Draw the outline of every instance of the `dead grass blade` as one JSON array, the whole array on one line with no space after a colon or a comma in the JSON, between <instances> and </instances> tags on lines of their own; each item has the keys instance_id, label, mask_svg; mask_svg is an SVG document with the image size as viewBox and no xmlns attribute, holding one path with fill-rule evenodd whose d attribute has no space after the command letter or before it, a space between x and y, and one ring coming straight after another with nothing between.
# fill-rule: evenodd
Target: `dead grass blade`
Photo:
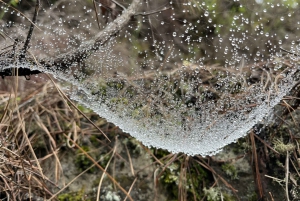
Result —
<instances>
[{"instance_id":1,"label":"dead grass blade","mask_svg":"<svg viewBox=\"0 0 300 201\"><path fill-rule=\"evenodd\" d=\"M102 135L104 135L105 138L110 142L111 142L110 140L104 132L93 122L79 109L76 106L67 96L59 87L49 75L47 73L47 75L54 85L56 89L57 89L64 99L66 99L74 108L90 122Z\"/></svg>"},{"instance_id":2,"label":"dead grass blade","mask_svg":"<svg viewBox=\"0 0 300 201\"><path fill-rule=\"evenodd\" d=\"M4 123L3 122L3 120L7 113L9 104L10 104L11 97L11 93L10 93L8 101L5 107L4 112L0 120L0 124Z\"/></svg>"},{"instance_id":3,"label":"dead grass blade","mask_svg":"<svg viewBox=\"0 0 300 201\"><path fill-rule=\"evenodd\" d=\"M127 147L127 145L125 145L125 148L128 156L130 167L131 172L133 176L136 176L134 170L131 157L129 151Z\"/></svg>"},{"instance_id":4,"label":"dead grass blade","mask_svg":"<svg viewBox=\"0 0 300 201\"><path fill-rule=\"evenodd\" d=\"M98 13L97 6L95 0L93 0L93 4L96 17L97 23L99 30L101 30L99 18Z\"/></svg>"},{"instance_id":5,"label":"dead grass blade","mask_svg":"<svg viewBox=\"0 0 300 201\"><path fill-rule=\"evenodd\" d=\"M89 158L89 160L93 162L102 172L106 174L106 175L114 184L115 185L132 201L133 201L132 197L128 194L124 188L122 187L121 186L111 175L106 172L104 168L99 165L89 154L76 143L71 139L69 138L69 139L87 158ZM68 137L65 133L64 135L67 139Z\"/></svg>"},{"instance_id":6,"label":"dead grass blade","mask_svg":"<svg viewBox=\"0 0 300 201\"><path fill-rule=\"evenodd\" d=\"M81 176L87 172L95 166L95 164L92 165L85 170L83 171L78 175L74 178L67 184L61 189L50 197L48 200L52 200L57 197L57 195L61 193L62 192L75 181ZM103 159L98 159L100 160L96 161L97 163L101 161Z\"/></svg>"},{"instance_id":7,"label":"dead grass blade","mask_svg":"<svg viewBox=\"0 0 300 201\"><path fill-rule=\"evenodd\" d=\"M206 169L208 170L219 178L224 184L224 185L230 189L231 189L231 190L234 194L236 196L237 200L240 200L236 193L238 191L234 188L233 187L233 186L228 183L222 176L216 173L216 171L205 162L202 157L198 156L196 157L200 160L196 160L196 162Z\"/></svg>"},{"instance_id":8,"label":"dead grass blade","mask_svg":"<svg viewBox=\"0 0 300 201\"><path fill-rule=\"evenodd\" d=\"M261 141L261 142L275 153L279 155L281 154L278 152L268 144L262 139L257 135L254 135L257 139Z\"/></svg>"},{"instance_id":9,"label":"dead grass blade","mask_svg":"<svg viewBox=\"0 0 300 201\"><path fill-rule=\"evenodd\" d=\"M255 178L259 194L259 198L262 199L264 194L263 195L263 190L260 176L259 169L258 160L257 156L255 140L254 135L255 135L253 131L250 132L250 137L252 149L252 156L254 160L255 166L255 172L256 176Z\"/></svg>"},{"instance_id":10,"label":"dead grass blade","mask_svg":"<svg viewBox=\"0 0 300 201\"><path fill-rule=\"evenodd\" d=\"M128 193L129 195L134 185L137 180L137 178L136 176L133 182L128 191ZM128 197L126 196L124 199L124 201L126 201Z\"/></svg>"},{"instance_id":11,"label":"dead grass blade","mask_svg":"<svg viewBox=\"0 0 300 201\"><path fill-rule=\"evenodd\" d=\"M105 173L103 172L98 185L97 194L97 201L99 201L100 196L101 188ZM105 170L106 172L110 164L112 159L114 156L115 155L117 146L115 146L113 150L112 156L110 158L106 165Z\"/></svg>"},{"instance_id":12,"label":"dead grass blade","mask_svg":"<svg viewBox=\"0 0 300 201\"><path fill-rule=\"evenodd\" d=\"M178 188L178 200L186 201L187 197L187 191L186 187L187 183L187 169L189 160L189 156L185 156L184 162L181 163L179 179Z\"/></svg>"},{"instance_id":13,"label":"dead grass blade","mask_svg":"<svg viewBox=\"0 0 300 201\"><path fill-rule=\"evenodd\" d=\"M286 197L287 201L290 201L289 196L289 190L288 186L289 180L289 173L290 175L289 168L289 151L287 151L286 154L285 169L285 189Z\"/></svg>"}]
</instances>

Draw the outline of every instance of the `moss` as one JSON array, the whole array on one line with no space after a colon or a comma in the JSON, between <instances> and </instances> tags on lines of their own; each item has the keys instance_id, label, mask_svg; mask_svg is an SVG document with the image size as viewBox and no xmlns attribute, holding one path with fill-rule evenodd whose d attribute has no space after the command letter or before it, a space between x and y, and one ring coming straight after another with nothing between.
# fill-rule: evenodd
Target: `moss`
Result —
<instances>
[{"instance_id":1,"label":"moss","mask_svg":"<svg viewBox=\"0 0 300 201\"><path fill-rule=\"evenodd\" d=\"M203 196L203 192L196 190L197 189L202 189L203 187L202 185L209 182L209 175L207 171L200 165L197 163L191 163L190 166L190 170L188 174L187 175L187 183L188 187L187 191L188 193L188 197L192 197L191 198L195 195L198 200L202 200L201 199Z\"/></svg>"},{"instance_id":2,"label":"moss","mask_svg":"<svg viewBox=\"0 0 300 201\"><path fill-rule=\"evenodd\" d=\"M227 164L223 164L221 167L222 169L226 174L227 175L231 177L231 179L238 179L237 170L236 168L233 164L229 163L225 163Z\"/></svg>"},{"instance_id":3,"label":"moss","mask_svg":"<svg viewBox=\"0 0 300 201\"><path fill-rule=\"evenodd\" d=\"M257 201L258 199L257 195L254 191L252 194L248 196L248 201Z\"/></svg>"},{"instance_id":4,"label":"moss","mask_svg":"<svg viewBox=\"0 0 300 201\"><path fill-rule=\"evenodd\" d=\"M90 113L93 111L87 108L82 105L77 105L77 107L81 112L86 113Z\"/></svg>"},{"instance_id":5,"label":"moss","mask_svg":"<svg viewBox=\"0 0 300 201\"><path fill-rule=\"evenodd\" d=\"M237 198L232 195L230 195L224 192L222 192L223 198L224 201L235 201L236 199Z\"/></svg>"},{"instance_id":6,"label":"moss","mask_svg":"<svg viewBox=\"0 0 300 201\"><path fill-rule=\"evenodd\" d=\"M100 143L96 135L91 135L89 139L90 139L90 143L91 142L93 146L98 147L100 146Z\"/></svg>"},{"instance_id":7,"label":"moss","mask_svg":"<svg viewBox=\"0 0 300 201\"><path fill-rule=\"evenodd\" d=\"M274 149L280 153L285 154L287 152L291 151L295 149L295 145L291 143L284 144L282 139L275 139L274 141L273 139Z\"/></svg>"},{"instance_id":8,"label":"moss","mask_svg":"<svg viewBox=\"0 0 300 201\"><path fill-rule=\"evenodd\" d=\"M203 191L206 197L207 197L207 201L219 201L221 196L220 194L220 190L217 188L208 188L210 189L204 188Z\"/></svg>"},{"instance_id":9,"label":"moss","mask_svg":"<svg viewBox=\"0 0 300 201\"><path fill-rule=\"evenodd\" d=\"M127 146L128 149L133 157L137 157L140 156L140 155L142 151L142 149L140 145L136 139L132 138L126 138L121 142L126 146Z\"/></svg>"},{"instance_id":10,"label":"moss","mask_svg":"<svg viewBox=\"0 0 300 201\"><path fill-rule=\"evenodd\" d=\"M189 163L187 168L188 170L186 174L186 181L185 185L180 188L185 188L187 200L193 200L195 196L197 200L201 200L203 198L204 194L200 189L201 189L208 183L209 183L210 176L209 174L202 166L190 159ZM181 165L183 162L184 164L185 157L183 157L171 164L165 169L160 178L160 183L167 192L168 194L168 200L177 200L178 198L178 184L180 183Z\"/></svg>"},{"instance_id":11,"label":"moss","mask_svg":"<svg viewBox=\"0 0 300 201\"><path fill-rule=\"evenodd\" d=\"M85 170L94 164L93 163L86 155L85 155L79 150L78 149L76 153L75 164L76 166L79 171L81 172ZM87 152L91 150L90 149L88 146L82 146L81 148L85 151ZM94 173L96 169L94 166L93 168L91 168L88 172L90 173Z\"/></svg>"},{"instance_id":12,"label":"moss","mask_svg":"<svg viewBox=\"0 0 300 201\"><path fill-rule=\"evenodd\" d=\"M107 164L110 159L111 156L106 154L105 152L104 154L100 156L101 159L100 164L102 167L106 167Z\"/></svg>"},{"instance_id":13,"label":"moss","mask_svg":"<svg viewBox=\"0 0 300 201\"><path fill-rule=\"evenodd\" d=\"M67 193L58 195L58 197L57 197L59 201L80 201L84 200L86 201L90 201L90 199L85 199L85 191L83 187L80 191L76 192Z\"/></svg>"}]
</instances>

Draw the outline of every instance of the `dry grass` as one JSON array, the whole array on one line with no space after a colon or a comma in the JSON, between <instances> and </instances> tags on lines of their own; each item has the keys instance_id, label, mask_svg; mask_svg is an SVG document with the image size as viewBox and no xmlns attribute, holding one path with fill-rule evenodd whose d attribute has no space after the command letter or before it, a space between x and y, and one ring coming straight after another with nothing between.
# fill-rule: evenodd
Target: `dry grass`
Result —
<instances>
[{"instance_id":1,"label":"dry grass","mask_svg":"<svg viewBox=\"0 0 300 201\"><path fill-rule=\"evenodd\" d=\"M101 190L101 186L114 185L113 191L122 191L125 200L134 200L128 192L135 191L147 182L152 181L151 174L146 180L140 176L154 167L151 161L147 164L133 164L132 151L133 145L118 141L117 134L121 135L121 140L128 138L127 134L122 133L118 128L102 119L87 109L80 106L75 106L63 93L56 84L46 78L34 78L28 81L20 77L8 77L1 81L0 108L2 112L0 128L1 128L1 140L0 199L23 200L55 199L64 200L59 194L71 192L69 187L84 175L93 168L97 168L95 177L99 174L97 195L91 196L98 199L106 193ZM62 161L69 153L74 153L73 160L78 156L84 156L90 165L74 174L70 180L65 178L70 176L66 171L77 164L72 163L66 168ZM133 182L124 189L116 179L119 175L118 171L120 164L124 164L132 174L129 179ZM133 146L139 146L141 150L150 150L137 143ZM104 168L103 165L106 157L111 157ZM110 134L108 139L101 129ZM84 149L87 145L91 145L88 152ZM88 193L84 193L82 199L86 197ZM100 158L95 153L100 154Z\"/></svg>"}]
</instances>

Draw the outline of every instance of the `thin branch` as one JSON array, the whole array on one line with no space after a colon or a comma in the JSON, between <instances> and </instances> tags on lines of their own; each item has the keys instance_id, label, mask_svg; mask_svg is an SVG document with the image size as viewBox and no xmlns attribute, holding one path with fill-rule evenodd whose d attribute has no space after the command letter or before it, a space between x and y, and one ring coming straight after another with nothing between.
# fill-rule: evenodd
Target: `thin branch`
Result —
<instances>
[{"instance_id":1,"label":"thin branch","mask_svg":"<svg viewBox=\"0 0 300 201\"><path fill-rule=\"evenodd\" d=\"M115 0L109 0L111 1L120 7L124 10L126 10L126 8L121 4Z\"/></svg>"},{"instance_id":2,"label":"thin branch","mask_svg":"<svg viewBox=\"0 0 300 201\"><path fill-rule=\"evenodd\" d=\"M30 26L26 40L20 55L20 59L26 58L25 57L26 51L28 50L30 41L33 33L34 27L35 22L36 24L37 18L37 17L40 5L40 0L36 0L36 2L35 11L33 16L32 23L31 22Z\"/></svg>"},{"instance_id":3,"label":"thin branch","mask_svg":"<svg viewBox=\"0 0 300 201\"><path fill-rule=\"evenodd\" d=\"M135 16L138 15L140 15L145 16L150 15L164 11L169 9L173 9L171 8L173 7L170 6L166 7L162 9L152 11L148 12L136 13Z\"/></svg>"},{"instance_id":4,"label":"thin branch","mask_svg":"<svg viewBox=\"0 0 300 201\"><path fill-rule=\"evenodd\" d=\"M32 24L38 29L41 30L40 28L35 25L35 23L34 23L27 17L21 12L15 8L5 2L1 0L0 1L0 2L4 4L18 13L24 17Z\"/></svg>"},{"instance_id":5,"label":"thin branch","mask_svg":"<svg viewBox=\"0 0 300 201\"><path fill-rule=\"evenodd\" d=\"M297 54L284 49L281 47L280 46L280 50L281 50L285 52L293 55L299 57L300 55Z\"/></svg>"},{"instance_id":6,"label":"thin branch","mask_svg":"<svg viewBox=\"0 0 300 201\"><path fill-rule=\"evenodd\" d=\"M55 67L57 68L54 70L65 70L69 68L72 64L77 63L81 63L94 52L98 50L122 29L124 28L131 18L133 16L136 14L138 9L141 4L142 0L133 0L130 6L125 11L122 15L117 18L112 22L108 24L106 28L96 35L95 39L89 41L77 49L61 55L55 58L47 58L40 61L41 64L48 68Z\"/></svg>"}]
</instances>

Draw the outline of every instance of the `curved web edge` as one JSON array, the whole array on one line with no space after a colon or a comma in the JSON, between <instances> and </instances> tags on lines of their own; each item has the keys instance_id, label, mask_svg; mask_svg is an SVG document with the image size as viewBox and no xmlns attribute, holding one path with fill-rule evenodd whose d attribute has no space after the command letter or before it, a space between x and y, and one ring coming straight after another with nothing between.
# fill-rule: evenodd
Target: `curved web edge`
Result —
<instances>
[{"instance_id":1,"label":"curved web edge","mask_svg":"<svg viewBox=\"0 0 300 201\"><path fill-rule=\"evenodd\" d=\"M194 155L199 154L204 156L207 155L213 155L220 151L225 146L246 135L251 128L258 123L265 120L263 119L272 115L273 109L295 85L294 75L296 70L291 71L281 82L277 87L276 95L270 98L266 95L266 100L254 108L245 116L242 111L238 111L232 112L228 115L221 116L214 120L213 125L208 128L209 124L201 125L193 125L188 131L181 126L168 122L159 122L149 119L147 123L142 123L136 119L127 116L119 112L114 111L106 105L93 98L92 92L83 85L74 80L72 81L69 77L65 77L63 73L55 73L45 70L49 73L53 75L60 80L72 84L72 87L77 87L77 90L73 90L69 92L70 98L74 100L97 113L97 114L111 122L143 143L145 146L152 147L162 148L174 153L182 152L189 155Z\"/></svg>"},{"instance_id":2,"label":"curved web edge","mask_svg":"<svg viewBox=\"0 0 300 201\"><path fill-rule=\"evenodd\" d=\"M113 123L123 130L142 142L145 146L152 147L162 148L174 153L182 152L189 155L213 155L220 151L225 146L246 135L249 130L256 124L264 120L267 116L271 116L273 109L294 86L296 82L293 78L296 70L291 71L281 82L277 89L277 94L268 100L268 98L249 112L246 116L242 111L235 111L211 120L213 122L203 123L203 125L195 124L187 130L181 126L165 121L160 123L149 118L148 123L142 123L136 119L127 116L114 111L105 104L99 102L93 96L91 91L82 84L60 72L54 72L47 69L43 71L50 74L61 81L66 82L72 85L72 91L69 87L65 87L66 93L74 100L95 112L102 117ZM32 70L42 70L38 67L34 67L30 64L22 63L15 65L19 68L29 68ZM11 66L7 66L9 69Z\"/></svg>"}]
</instances>

